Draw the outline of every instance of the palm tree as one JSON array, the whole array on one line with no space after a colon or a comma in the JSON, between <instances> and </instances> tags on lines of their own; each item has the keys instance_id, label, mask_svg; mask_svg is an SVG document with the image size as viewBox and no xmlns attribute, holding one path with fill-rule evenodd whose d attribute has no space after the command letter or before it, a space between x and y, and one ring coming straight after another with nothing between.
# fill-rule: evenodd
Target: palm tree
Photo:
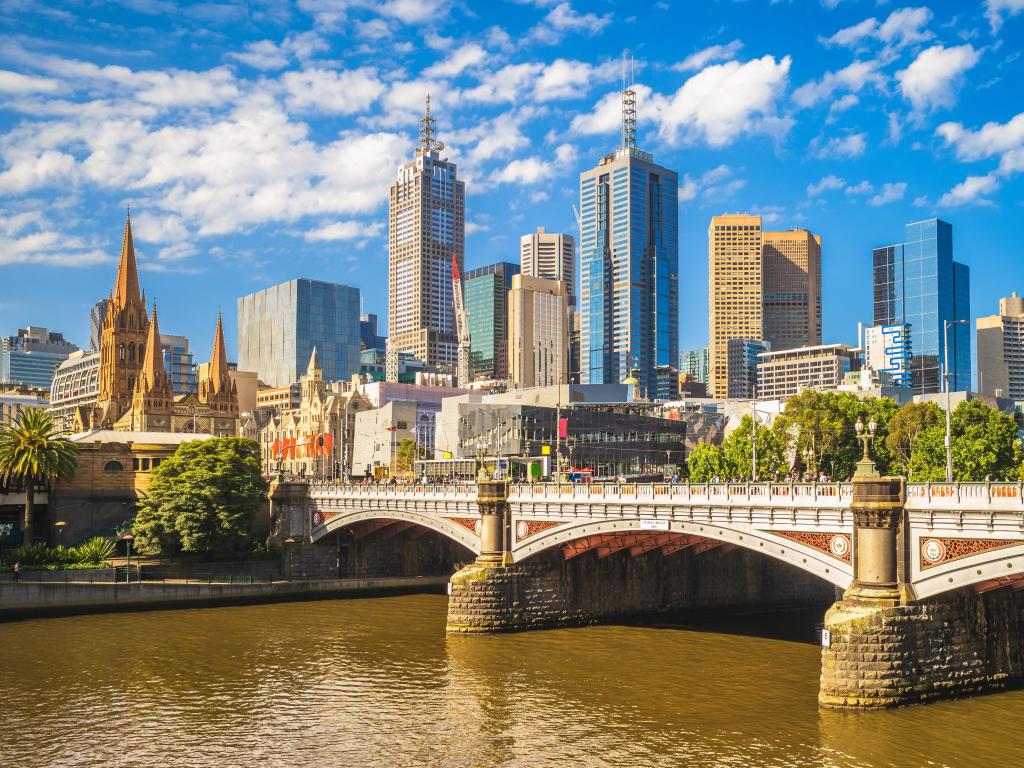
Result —
<instances>
[{"instance_id":1,"label":"palm tree","mask_svg":"<svg viewBox=\"0 0 1024 768\"><path fill-rule=\"evenodd\" d=\"M20 412L11 424L0 427L0 481L24 484L26 495L25 509L22 524L23 537L22 546L31 546L33 535L34 487L40 480L49 484L58 479L69 480L74 477L78 450L76 445L60 435L48 413L40 408L29 408Z\"/></svg>"}]
</instances>

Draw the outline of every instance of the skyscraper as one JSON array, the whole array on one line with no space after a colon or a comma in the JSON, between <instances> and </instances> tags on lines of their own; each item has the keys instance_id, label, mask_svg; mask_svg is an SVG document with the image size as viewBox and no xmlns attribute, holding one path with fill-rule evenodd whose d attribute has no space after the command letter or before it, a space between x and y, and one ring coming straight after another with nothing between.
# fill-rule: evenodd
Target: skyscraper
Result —
<instances>
[{"instance_id":1,"label":"skyscraper","mask_svg":"<svg viewBox=\"0 0 1024 768\"><path fill-rule=\"evenodd\" d=\"M1018 400L1024 400L1024 300L1014 291L1010 297L1000 298L998 314L977 318L978 391L984 394L999 395Z\"/></svg>"},{"instance_id":2,"label":"skyscraper","mask_svg":"<svg viewBox=\"0 0 1024 768\"><path fill-rule=\"evenodd\" d=\"M520 272L525 276L537 277L549 280L559 280L565 284L571 308L576 307L575 269L575 240L572 235L546 232L545 227L538 227L536 231L522 236L520 242Z\"/></svg>"},{"instance_id":3,"label":"skyscraper","mask_svg":"<svg viewBox=\"0 0 1024 768\"><path fill-rule=\"evenodd\" d=\"M509 295L508 338L509 376L515 388L546 386L564 383L568 365L568 346L569 324L568 301L565 282L516 274L512 279L512 289Z\"/></svg>"},{"instance_id":4,"label":"skyscraper","mask_svg":"<svg viewBox=\"0 0 1024 768\"><path fill-rule=\"evenodd\" d=\"M345 380L360 371L360 324L359 315L360 297L358 289L345 285L305 279L294 279L238 299L238 369L256 372L260 380L270 387L282 387L298 381L300 374L305 371L315 346L319 355L325 380Z\"/></svg>"},{"instance_id":5,"label":"skyscraper","mask_svg":"<svg viewBox=\"0 0 1024 768\"><path fill-rule=\"evenodd\" d=\"M78 351L77 346L65 340L61 333L51 332L45 327L29 326L19 330L16 336L0 337L0 385L16 385L39 388L49 390L56 370L73 352Z\"/></svg>"},{"instance_id":6,"label":"skyscraper","mask_svg":"<svg viewBox=\"0 0 1024 768\"><path fill-rule=\"evenodd\" d=\"M905 242L873 249L873 296L875 325L908 324L911 337L911 384L915 394L935 393L942 389L941 371L945 356L944 327L948 320L950 390L956 391L969 390L971 381L969 267L953 260L953 232L950 224L937 218L905 225Z\"/></svg>"},{"instance_id":7,"label":"skyscraper","mask_svg":"<svg viewBox=\"0 0 1024 768\"><path fill-rule=\"evenodd\" d=\"M457 359L457 341L453 315L452 254L463 272L465 197L464 182L457 180L457 166L438 154L445 146L436 139L436 124L431 115L428 95L425 116L420 122L420 138L414 159L402 165L389 189L389 360L397 361L397 352L408 352L431 366L455 366Z\"/></svg>"},{"instance_id":8,"label":"skyscraper","mask_svg":"<svg viewBox=\"0 0 1024 768\"><path fill-rule=\"evenodd\" d=\"M511 289L513 276L521 271L517 264L501 262L465 272L462 279L464 300L471 340L470 365L471 378L504 379L508 374L508 352L507 348L508 332L508 296Z\"/></svg>"},{"instance_id":9,"label":"skyscraper","mask_svg":"<svg viewBox=\"0 0 1024 768\"><path fill-rule=\"evenodd\" d=\"M707 346L702 348L680 352L679 372L690 375L694 381L703 384L707 384L709 379L709 350Z\"/></svg>"},{"instance_id":10,"label":"skyscraper","mask_svg":"<svg viewBox=\"0 0 1024 768\"><path fill-rule=\"evenodd\" d=\"M90 309L90 328L89 351L99 351L103 324L109 303L107 299L101 299Z\"/></svg>"},{"instance_id":11,"label":"skyscraper","mask_svg":"<svg viewBox=\"0 0 1024 768\"><path fill-rule=\"evenodd\" d=\"M729 379L729 342L733 339L761 340L767 342L774 351L821 344L822 331L821 260L821 238L803 228L779 232L764 231L760 215L730 214L713 217L709 226L709 322L710 388L715 397L726 397L731 390Z\"/></svg>"},{"instance_id":12,"label":"skyscraper","mask_svg":"<svg viewBox=\"0 0 1024 768\"><path fill-rule=\"evenodd\" d=\"M193 355L190 349L189 339L181 335L161 334L160 343L162 350L163 363L175 395L198 392L198 385Z\"/></svg>"},{"instance_id":13,"label":"skyscraper","mask_svg":"<svg viewBox=\"0 0 1024 768\"><path fill-rule=\"evenodd\" d=\"M620 383L635 371L641 394L658 397L659 382L676 382L661 372L675 369L678 352L678 236L677 173L653 163L653 155L636 147L636 94L631 85L622 94L623 121L621 145L580 176L581 251L581 383Z\"/></svg>"}]
</instances>

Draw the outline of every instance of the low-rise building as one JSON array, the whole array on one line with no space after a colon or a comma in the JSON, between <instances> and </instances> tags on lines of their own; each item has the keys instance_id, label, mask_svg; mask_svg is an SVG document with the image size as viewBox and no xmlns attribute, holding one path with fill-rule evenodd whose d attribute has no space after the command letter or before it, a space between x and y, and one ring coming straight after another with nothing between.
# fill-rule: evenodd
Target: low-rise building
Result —
<instances>
[{"instance_id":1,"label":"low-rise building","mask_svg":"<svg viewBox=\"0 0 1024 768\"><path fill-rule=\"evenodd\" d=\"M760 353L757 369L757 395L759 399L785 399L799 393L805 389L836 390L845 382L847 374L861 367L861 350L841 344L829 344Z\"/></svg>"},{"instance_id":2,"label":"low-rise building","mask_svg":"<svg viewBox=\"0 0 1024 768\"><path fill-rule=\"evenodd\" d=\"M40 408L45 409L49 405L47 398L40 394L25 394L10 392L0 392L0 425L12 424L20 413L31 408Z\"/></svg>"},{"instance_id":3,"label":"low-rise building","mask_svg":"<svg viewBox=\"0 0 1024 768\"><path fill-rule=\"evenodd\" d=\"M43 327L31 326L18 330L17 335L0 337L0 386L20 385L50 389L57 367L66 360L70 354L80 349L75 345L66 341L61 333L52 332Z\"/></svg>"},{"instance_id":4,"label":"low-rise building","mask_svg":"<svg viewBox=\"0 0 1024 768\"><path fill-rule=\"evenodd\" d=\"M425 414L419 410L418 403L411 401L392 401L379 408L363 411L355 415L355 436L352 463L352 476L380 479L394 476L398 471L398 449L404 439L414 440L417 456L430 457L433 453L432 446L420 442L420 435L432 433L432 423L429 430L419 428L427 422Z\"/></svg>"}]
</instances>

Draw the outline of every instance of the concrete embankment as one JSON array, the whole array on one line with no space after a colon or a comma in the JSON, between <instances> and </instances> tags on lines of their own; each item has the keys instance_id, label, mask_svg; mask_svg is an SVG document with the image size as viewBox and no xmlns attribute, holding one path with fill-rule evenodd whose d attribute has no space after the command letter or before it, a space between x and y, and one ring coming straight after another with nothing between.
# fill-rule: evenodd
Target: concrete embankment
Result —
<instances>
[{"instance_id":1,"label":"concrete embankment","mask_svg":"<svg viewBox=\"0 0 1024 768\"><path fill-rule=\"evenodd\" d=\"M25 579L19 583L0 582L0 620L45 616L137 610L146 610L349 597L361 597L418 592L443 592L448 582L448 576L428 576L424 577L377 577L267 582L247 584L164 582L120 583L106 582L35 582Z\"/></svg>"}]
</instances>

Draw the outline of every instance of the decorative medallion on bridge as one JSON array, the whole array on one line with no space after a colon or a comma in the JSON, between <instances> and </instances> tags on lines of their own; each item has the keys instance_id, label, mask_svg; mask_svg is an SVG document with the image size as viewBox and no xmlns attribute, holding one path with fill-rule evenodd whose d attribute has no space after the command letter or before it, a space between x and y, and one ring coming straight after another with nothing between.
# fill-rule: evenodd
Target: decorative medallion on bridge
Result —
<instances>
[{"instance_id":1,"label":"decorative medallion on bridge","mask_svg":"<svg viewBox=\"0 0 1024 768\"><path fill-rule=\"evenodd\" d=\"M471 531L478 536L481 534L481 521L477 518L450 518L451 521Z\"/></svg>"},{"instance_id":2,"label":"decorative medallion on bridge","mask_svg":"<svg viewBox=\"0 0 1024 768\"><path fill-rule=\"evenodd\" d=\"M1022 540L964 539L958 538L931 538L921 541L921 566L922 570L955 560L993 550L1024 544Z\"/></svg>"},{"instance_id":3,"label":"decorative medallion on bridge","mask_svg":"<svg viewBox=\"0 0 1024 768\"><path fill-rule=\"evenodd\" d=\"M560 521L521 521L516 524L516 541L522 541L542 531L560 524Z\"/></svg>"},{"instance_id":4,"label":"decorative medallion on bridge","mask_svg":"<svg viewBox=\"0 0 1024 768\"><path fill-rule=\"evenodd\" d=\"M847 563L851 562L851 554L852 550L850 538L846 533L787 532L777 531L770 531L775 534L792 540L815 549L837 559Z\"/></svg>"},{"instance_id":5,"label":"decorative medallion on bridge","mask_svg":"<svg viewBox=\"0 0 1024 768\"><path fill-rule=\"evenodd\" d=\"M336 512L325 512L318 510L313 513L312 520L313 527L318 527L324 525L328 520L336 515Z\"/></svg>"}]
</instances>

